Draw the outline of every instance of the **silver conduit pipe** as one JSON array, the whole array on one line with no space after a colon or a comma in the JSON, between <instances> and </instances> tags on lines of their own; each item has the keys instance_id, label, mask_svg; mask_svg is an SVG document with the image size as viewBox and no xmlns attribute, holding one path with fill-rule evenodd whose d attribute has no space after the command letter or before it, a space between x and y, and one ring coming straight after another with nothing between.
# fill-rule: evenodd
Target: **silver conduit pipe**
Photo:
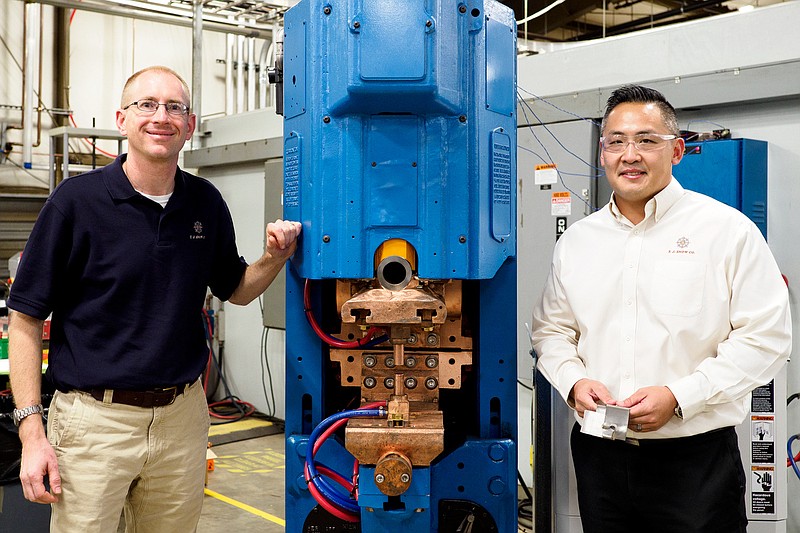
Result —
<instances>
[{"instance_id":1,"label":"silver conduit pipe","mask_svg":"<svg viewBox=\"0 0 800 533\"><path fill-rule=\"evenodd\" d=\"M181 10L164 6L147 5L148 9L138 8L129 8L118 5L112 5L94 0L38 0L38 3L105 14L169 24L174 26L193 27L192 9ZM210 31L263 38L268 39L271 34L271 24L249 24L238 19L221 17L204 16L203 29Z\"/></svg>"},{"instance_id":2,"label":"silver conduit pipe","mask_svg":"<svg viewBox=\"0 0 800 533\"><path fill-rule=\"evenodd\" d=\"M38 58L39 95L41 93L42 74L41 69L42 62L41 53L41 27L42 5L29 3L25 5L23 75L23 103L22 118L23 140L22 145L23 166L27 169L32 169L32 148L40 144L41 130L41 110L39 105L35 106L40 109L37 124L38 136L35 145L33 140L34 90L34 76L36 63L33 59Z\"/></svg>"},{"instance_id":3,"label":"silver conduit pipe","mask_svg":"<svg viewBox=\"0 0 800 533\"><path fill-rule=\"evenodd\" d=\"M247 79L247 110L250 111L256 109L256 87L258 66L255 54L256 45L255 38L251 37L247 37L247 63L246 67Z\"/></svg>"},{"instance_id":4,"label":"silver conduit pipe","mask_svg":"<svg viewBox=\"0 0 800 533\"><path fill-rule=\"evenodd\" d=\"M194 13L193 20L192 55L192 102L191 100L192 111L196 116L196 129L191 142L192 148L200 148L200 140L202 108L202 76L203 22L203 0L193 0Z\"/></svg>"}]
</instances>

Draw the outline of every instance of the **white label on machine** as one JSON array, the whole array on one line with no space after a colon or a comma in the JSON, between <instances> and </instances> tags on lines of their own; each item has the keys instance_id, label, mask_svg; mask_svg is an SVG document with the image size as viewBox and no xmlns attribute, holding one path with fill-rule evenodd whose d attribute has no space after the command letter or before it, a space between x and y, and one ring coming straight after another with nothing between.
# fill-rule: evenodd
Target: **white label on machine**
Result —
<instances>
[{"instance_id":1,"label":"white label on machine","mask_svg":"<svg viewBox=\"0 0 800 533\"><path fill-rule=\"evenodd\" d=\"M551 198L551 216L567 216L571 215L571 196L569 192L553 192Z\"/></svg>"},{"instance_id":2,"label":"white label on machine","mask_svg":"<svg viewBox=\"0 0 800 533\"><path fill-rule=\"evenodd\" d=\"M557 184L558 176L555 164L549 164L547 165L536 165L534 173L534 183L538 185Z\"/></svg>"},{"instance_id":3,"label":"white label on machine","mask_svg":"<svg viewBox=\"0 0 800 533\"><path fill-rule=\"evenodd\" d=\"M776 482L774 468L773 466L751 466L751 473L752 479L751 510L753 514L775 514L775 496L774 483Z\"/></svg>"}]
</instances>

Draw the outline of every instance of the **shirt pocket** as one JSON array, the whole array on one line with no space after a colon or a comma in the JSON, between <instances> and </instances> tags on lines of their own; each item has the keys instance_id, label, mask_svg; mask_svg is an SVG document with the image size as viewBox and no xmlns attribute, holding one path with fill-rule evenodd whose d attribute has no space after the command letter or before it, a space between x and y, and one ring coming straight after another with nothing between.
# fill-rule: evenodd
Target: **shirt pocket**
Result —
<instances>
[{"instance_id":1,"label":"shirt pocket","mask_svg":"<svg viewBox=\"0 0 800 533\"><path fill-rule=\"evenodd\" d=\"M656 263L654 271L653 284L651 291L653 307L657 313L665 315L689 317L698 315L702 308L705 286L705 277L706 265L700 262L680 261L661 261Z\"/></svg>"}]
</instances>

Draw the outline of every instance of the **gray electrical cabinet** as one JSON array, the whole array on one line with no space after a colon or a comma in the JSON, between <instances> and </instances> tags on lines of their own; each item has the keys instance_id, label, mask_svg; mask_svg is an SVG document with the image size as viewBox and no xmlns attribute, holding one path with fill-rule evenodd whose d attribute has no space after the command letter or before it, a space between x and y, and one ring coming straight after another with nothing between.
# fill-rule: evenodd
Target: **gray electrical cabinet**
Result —
<instances>
[{"instance_id":1,"label":"gray electrical cabinet","mask_svg":"<svg viewBox=\"0 0 800 533\"><path fill-rule=\"evenodd\" d=\"M282 192L283 188L283 158L269 160L264 164L265 190L264 210L265 216L265 225L279 218L283 218ZM288 262L263 295L263 327L285 329L286 289L285 269L290 267Z\"/></svg>"}]
</instances>

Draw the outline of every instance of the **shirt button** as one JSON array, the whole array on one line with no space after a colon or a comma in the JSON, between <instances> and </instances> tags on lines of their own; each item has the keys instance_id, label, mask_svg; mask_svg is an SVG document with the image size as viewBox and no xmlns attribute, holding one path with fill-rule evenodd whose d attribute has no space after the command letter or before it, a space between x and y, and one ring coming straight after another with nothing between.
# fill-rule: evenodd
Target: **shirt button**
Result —
<instances>
[{"instance_id":1,"label":"shirt button","mask_svg":"<svg viewBox=\"0 0 800 533\"><path fill-rule=\"evenodd\" d=\"M627 380L630 379L630 375L629 373L625 373L623 377Z\"/></svg>"},{"instance_id":2,"label":"shirt button","mask_svg":"<svg viewBox=\"0 0 800 533\"><path fill-rule=\"evenodd\" d=\"M634 235L638 235L639 234L639 230L638 229L633 231Z\"/></svg>"},{"instance_id":3,"label":"shirt button","mask_svg":"<svg viewBox=\"0 0 800 533\"><path fill-rule=\"evenodd\" d=\"M628 306L632 305L632 300L628 299L630 300L626 300L628 301L626 302Z\"/></svg>"},{"instance_id":4,"label":"shirt button","mask_svg":"<svg viewBox=\"0 0 800 533\"><path fill-rule=\"evenodd\" d=\"M631 338L630 336L626 336L625 340L627 341L625 342L630 342Z\"/></svg>"}]
</instances>

